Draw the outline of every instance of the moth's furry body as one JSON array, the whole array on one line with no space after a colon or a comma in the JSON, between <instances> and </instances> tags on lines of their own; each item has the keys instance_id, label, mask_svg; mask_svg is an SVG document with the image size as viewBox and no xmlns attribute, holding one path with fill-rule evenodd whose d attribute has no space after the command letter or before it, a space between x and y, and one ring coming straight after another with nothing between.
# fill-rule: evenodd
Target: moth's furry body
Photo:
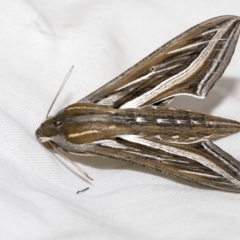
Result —
<instances>
[{"instance_id":1,"label":"moth's furry body","mask_svg":"<svg viewBox=\"0 0 240 240\"><path fill-rule=\"evenodd\" d=\"M211 141L221 138L233 133L240 131L240 123L235 121L209 115L183 110L167 108L153 107L147 107L131 109L116 109L106 106L101 106L96 104L86 103L76 103L64 109L54 117L44 122L41 127L42 131L41 135L52 138L57 135L60 141L55 143L66 151L73 151L65 146L66 142L77 144L87 144L106 139L110 140L122 135L136 135L149 138L154 138L168 142L179 143L192 143L207 139Z\"/></svg>"},{"instance_id":2,"label":"moth's furry body","mask_svg":"<svg viewBox=\"0 0 240 240\"><path fill-rule=\"evenodd\" d=\"M222 74L230 61L237 42L240 30L240 18L235 16L222 16L202 23L190 29L169 42L110 82L78 102L67 107L45 121L36 132L37 137L46 147L59 148L67 152L77 154L92 154L110 157L135 163L212 187L227 191L240 192L240 163L211 142L215 140L240 131L240 122L184 110L166 108L166 104L174 97L178 95L189 95L200 98L204 98Z\"/></svg>"}]
</instances>

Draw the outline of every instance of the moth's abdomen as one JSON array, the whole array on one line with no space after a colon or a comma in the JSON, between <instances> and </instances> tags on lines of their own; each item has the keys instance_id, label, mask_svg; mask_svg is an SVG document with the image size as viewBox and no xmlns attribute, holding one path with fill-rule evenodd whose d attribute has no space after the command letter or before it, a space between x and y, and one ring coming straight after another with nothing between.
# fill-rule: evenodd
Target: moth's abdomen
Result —
<instances>
[{"instance_id":1,"label":"moth's abdomen","mask_svg":"<svg viewBox=\"0 0 240 240\"><path fill-rule=\"evenodd\" d=\"M176 142L194 142L203 139L215 140L240 131L240 123L230 120L205 114L182 110L167 109L142 110L144 111L140 111L136 116L136 123L142 126L141 132L140 134L145 136L148 135L155 136L165 141Z\"/></svg>"}]
</instances>

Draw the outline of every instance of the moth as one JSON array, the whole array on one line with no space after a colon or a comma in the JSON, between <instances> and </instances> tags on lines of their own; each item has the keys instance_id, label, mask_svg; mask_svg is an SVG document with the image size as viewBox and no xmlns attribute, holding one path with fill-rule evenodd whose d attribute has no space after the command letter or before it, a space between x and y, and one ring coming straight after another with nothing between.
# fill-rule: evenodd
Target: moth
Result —
<instances>
[{"instance_id":1,"label":"moth","mask_svg":"<svg viewBox=\"0 0 240 240\"><path fill-rule=\"evenodd\" d=\"M206 21L191 28L170 41L108 83L77 102L61 110L54 116L48 117L36 131L37 140L47 148L61 150L62 153L83 154L90 154L118 159L160 171L164 173L192 181L211 188L234 192L240 192L240 162L214 144L213 141L240 131L240 122L187 110L167 108L167 104L175 97L179 95L188 95L199 98L205 98L210 90L223 73L231 59L237 42L240 30L240 17L234 16L221 16Z\"/></svg>"}]
</instances>

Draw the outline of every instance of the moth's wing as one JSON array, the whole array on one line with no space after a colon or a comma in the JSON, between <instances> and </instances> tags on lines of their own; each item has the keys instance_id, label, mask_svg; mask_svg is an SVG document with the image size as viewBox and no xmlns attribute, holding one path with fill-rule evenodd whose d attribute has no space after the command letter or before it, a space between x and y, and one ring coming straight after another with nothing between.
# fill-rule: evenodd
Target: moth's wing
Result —
<instances>
[{"instance_id":1,"label":"moth's wing","mask_svg":"<svg viewBox=\"0 0 240 240\"><path fill-rule=\"evenodd\" d=\"M115 139L99 141L89 145L88 150L91 153L98 155L119 159L147 167L175 176L182 178L210 187L233 192L240 192L240 164L237 160L209 141L205 141L188 144L167 143L153 138L148 139L133 135L124 135Z\"/></svg>"},{"instance_id":2,"label":"moth's wing","mask_svg":"<svg viewBox=\"0 0 240 240\"><path fill-rule=\"evenodd\" d=\"M102 105L108 105L117 108L131 108L154 104L166 104L168 99L176 95L187 94L196 97L204 98L217 80L220 78L231 59L233 53L238 39L240 28L240 18L236 16L221 16L204 22L196 26L181 34L161 47L138 63L105 85L78 102L90 102Z\"/></svg>"}]
</instances>

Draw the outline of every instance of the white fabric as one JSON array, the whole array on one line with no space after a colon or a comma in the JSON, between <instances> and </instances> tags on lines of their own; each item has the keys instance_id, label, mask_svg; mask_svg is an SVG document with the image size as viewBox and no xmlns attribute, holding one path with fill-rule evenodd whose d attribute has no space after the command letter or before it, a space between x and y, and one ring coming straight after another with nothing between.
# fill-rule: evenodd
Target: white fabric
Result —
<instances>
[{"instance_id":1,"label":"white fabric","mask_svg":"<svg viewBox=\"0 0 240 240\"><path fill-rule=\"evenodd\" d=\"M70 66L75 65L71 78L61 93L53 109L52 114L83 97L125 70L179 33L204 20L220 15L229 14L240 15L240 0L219 1L185 0L148 0L116 1L104 0L100 1L76 0L67 1L59 0L7 0L0 0L0 61L1 65L0 78L0 119L1 124L0 137L0 226L0 239L137 239L240 239L240 194L234 194L197 188L162 177L158 173L116 160L94 157L80 157L76 158L95 181L90 184L74 173L75 169L63 158L55 156L37 142L34 132L44 118L49 106ZM189 97L181 97L170 105L229 118L240 121L240 43L238 45L230 66L205 100L193 99ZM240 134L235 134L216 143L240 161ZM88 191L76 195L76 191L89 187Z\"/></svg>"}]
</instances>

